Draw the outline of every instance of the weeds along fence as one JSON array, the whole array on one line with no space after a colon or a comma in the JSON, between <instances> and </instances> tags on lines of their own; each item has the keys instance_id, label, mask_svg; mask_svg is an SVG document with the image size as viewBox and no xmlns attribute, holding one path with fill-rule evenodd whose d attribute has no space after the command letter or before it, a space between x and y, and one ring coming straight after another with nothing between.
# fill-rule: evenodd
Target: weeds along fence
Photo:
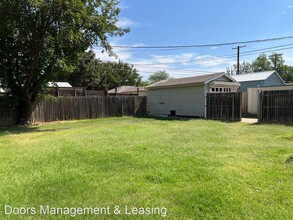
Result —
<instances>
[{"instance_id":1,"label":"weeds along fence","mask_svg":"<svg viewBox=\"0 0 293 220\"><path fill-rule=\"evenodd\" d=\"M226 121L241 121L241 115L242 111L241 106L241 102L242 94L240 93L208 93L207 96L207 118L210 119Z\"/></svg>"},{"instance_id":2,"label":"weeds along fence","mask_svg":"<svg viewBox=\"0 0 293 220\"><path fill-rule=\"evenodd\" d=\"M93 119L98 118L112 117L127 116L141 116L146 114L146 97L130 96L122 96L124 97L116 96L96 96L92 97L65 97L53 99L47 99L37 104L32 114L32 123L42 122L46 122L66 120ZM9 114L9 108L0 105L0 126L10 126L15 124L16 118L16 114L14 113Z\"/></svg>"},{"instance_id":3,"label":"weeds along fence","mask_svg":"<svg viewBox=\"0 0 293 220\"><path fill-rule=\"evenodd\" d=\"M293 90L279 90L275 91L263 91L260 93L259 108L259 122L268 123L293 124Z\"/></svg>"}]
</instances>

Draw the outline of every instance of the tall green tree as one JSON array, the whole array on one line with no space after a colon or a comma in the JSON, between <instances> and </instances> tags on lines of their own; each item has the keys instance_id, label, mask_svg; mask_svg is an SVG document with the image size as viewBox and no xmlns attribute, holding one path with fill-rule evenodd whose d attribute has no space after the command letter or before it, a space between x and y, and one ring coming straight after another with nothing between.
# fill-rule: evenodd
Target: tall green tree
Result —
<instances>
[{"instance_id":1,"label":"tall green tree","mask_svg":"<svg viewBox=\"0 0 293 220\"><path fill-rule=\"evenodd\" d=\"M150 83L154 83L159 81L169 79L170 77L170 75L165 71L158 71L154 73L148 78Z\"/></svg>"},{"instance_id":2,"label":"tall green tree","mask_svg":"<svg viewBox=\"0 0 293 220\"><path fill-rule=\"evenodd\" d=\"M85 52L79 57L77 68L70 74L65 78L58 78L59 81L60 79L69 81L71 85L81 87L85 87L88 89L111 89L120 86L125 85L134 86L141 85L141 77L136 69L131 65L127 63L121 61L115 62L106 62L95 58L95 54L91 51Z\"/></svg>"},{"instance_id":3,"label":"tall green tree","mask_svg":"<svg viewBox=\"0 0 293 220\"><path fill-rule=\"evenodd\" d=\"M245 61L242 63L240 63L239 68L239 73L241 74L245 74L253 72L253 68L251 64L251 63ZM227 74L232 75L236 75L237 71L237 65L233 65L233 67L231 68L227 68Z\"/></svg>"},{"instance_id":4,"label":"tall green tree","mask_svg":"<svg viewBox=\"0 0 293 220\"><path fill-rule=\"evenodd\" d=\"M64 80L69 82L72 85L76 87L85 87L88 89L95 89L99 87L101 80L100 69L102 65L102 62L96 59L95 60L95 55L93 51L89 51L83 53L78 60L77 68L71 73L65 76L65 78L61 79L59 77L58 81L62 81Z\"/></svg>"},{"instance_id":5,"label":"tall green tree","mask_svg":"<svg viewBox=\"0 0 293 220\"><path fill-rule=\"evenodd\" d=\"M120 61L118 62L106 62L102 63L101 67L99 70L101 78L101 80L99 84L99 88L104 89L110 89L121 86L137 86L141 84L141 78L142 78L139 74L137 70L134 66L124 62Z\"/></svg>"},{"instance_id":6,"label":"tall green tree","mask_svg":"<svg viewBox=\"0 0 293 220\"><path fill-rule=\"evenodd\" d=\"M271 69L277 70L275 71L279 72L282 72L283 70L285 60L283 59L283 55L281 54L274 53L270 55L269 54L268 60L269 58Z\"/></svg>"},{"instance_id":7,"label":"tall green tree","mask_svg":"<svg viewBox=\"0 0 293 220\"><path fill-rule=\"evenodd\" d=\"M256 60L252 62L252 65L254 72L268 71L272 69L271 63L267 56L264 54L260 54L256 59Z\"/></svg>"},{"instance_id":8,"label":"tall green tree","mask_svg":"<svg viewBox=\"0 0 293 220\"><path fill-rule=\"evenodd\" d=\"M48 81L54 78L54 74L63 71L69 71L73 69L77 57L82 52L92 45L99 45L111 54L112 50L108 40L108 37L121 36L130 30L124 29L117 26L120 10L118 7L119 0L28 0L11 0L0 2L0 79L2 86L8 90L9 94L15 97L18 101L19 115L18 122L22 124L30 123L30 116L39 94Z\"/></svg>"},{"instance_id":9,"label":"tall green tree","mask_svg":"<svg viewBox=\"0 0 293 220\"><path fill-rule=\"evenodd\" d=\"M293 81L293 67L291 66L285 65L285 61L282 54L273 53L273 54L267 56L264 54L260 54L252 63L246 62L242 62L244 63L240 65L240 74L247 74L253 72L259 72L272 70L276 70L280 75L283 79L285 81ZM235 65L231 68L227 68L227 74L234 75L236 75L235 74L237 70L237 66Z\"/></svg>"},{"instance_id":10,"label":"tall green tree","mask_svg":"<svg viewBox=\"0 0 293 220\"><path fill-rule=\"evenodd\" d=\"M285 65L282 68L281 72L279 72L279 73L284 80L288 82L293 82L293 66L289 66Z\"/></svg>"}]
</instances>

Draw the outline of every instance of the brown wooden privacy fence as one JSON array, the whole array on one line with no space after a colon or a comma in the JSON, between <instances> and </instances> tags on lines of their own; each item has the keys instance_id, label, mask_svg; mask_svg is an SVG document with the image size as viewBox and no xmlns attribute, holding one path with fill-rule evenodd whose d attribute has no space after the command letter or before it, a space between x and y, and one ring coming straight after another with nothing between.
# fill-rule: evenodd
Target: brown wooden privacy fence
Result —
<instances>
[{"instance_id":1,"label":"brown wooden privacy fence","mask_svg":"<svg viewBox=\"0 0 293 220\"><path fill-rule=\"evenodd\" d=\"M220 120L227 121L241 121L241 93L208 93L207 96L207 118L210 119Z\"/></svg>"},{"instance_id":2,"label":"brown wooden privacy fence","mask_svg":"<svg viewBox=\"0 0 293 220\"><path fill-rule=\"evenodd\" d=\"M32 120L34 123L39 122L47 122L63 120L68 120L89 119L109 117L130 116L141 116L146 114L146 97L131 96L125 97L126 96L121 97L115 96L116 97L104 96L96 96L94 97L65 97L54 99L48 99L41 102L37 104L35 109L32 114ZM11 111L8 106L2 105L0 101L0 126L11 126L15 124L16 118L16 111Z\"/></svg>"},{"instance_id":3,"label":"brown wooden privacy fence","mask_svg":"<svg viewBox=\"0 0 293 220\"><path fill-rule=\"evenodd\" d=\"M146 114L146 97L121 97L99 96L93 97L67 97L59 98L56 100L47 100L43 101L37 105L32 115L33 122L46 122L62 120L68 120L89 119L109 117L126 116L140 116Z\"/></svg>"},{"instance_id":4,"label":"brown wooden privacy fence","mask_svg":"<svg viewBox=\"0 0 293 220\"><path fill-rule=\"evenodd\" d=\"M275 91L263 91L260 93L259 108L259 122L270 123L272 123L293 124L293 90L279 90Z\"/></svg>"},{"instance_id":5,"label":"brown wooden privacy fence","mask_svg":"<svg viewBox=\"0 0 293 220\"><path fill-rule=\"evenodd\" d=\"M242 92L241 102L242 114L244 114L248 113L248 92Z\"/></svg>"}]
</instances>

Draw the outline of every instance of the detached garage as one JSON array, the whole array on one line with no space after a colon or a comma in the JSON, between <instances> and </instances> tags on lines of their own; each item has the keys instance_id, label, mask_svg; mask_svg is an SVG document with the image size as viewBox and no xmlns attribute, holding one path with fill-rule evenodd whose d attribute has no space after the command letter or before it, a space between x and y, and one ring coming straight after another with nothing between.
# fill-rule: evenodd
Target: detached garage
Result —
<instances>
[{"instance_id":1,"label":"detached garage","mask_svg":"<svg viewBox=\"0 0 293 220\"><path fill-rule=\"evenodd\" d=\"M193 77L175 79L171 79L160 81L151 85L147 87L147 111L149 115L158 116L177 116L200 117L206 117L206 94L210 92L211 93L225 93L236 92L240 85L240 84L228 75L224 73L217 73L213 74L202 75Z\"/></svg>"}]
</instances>

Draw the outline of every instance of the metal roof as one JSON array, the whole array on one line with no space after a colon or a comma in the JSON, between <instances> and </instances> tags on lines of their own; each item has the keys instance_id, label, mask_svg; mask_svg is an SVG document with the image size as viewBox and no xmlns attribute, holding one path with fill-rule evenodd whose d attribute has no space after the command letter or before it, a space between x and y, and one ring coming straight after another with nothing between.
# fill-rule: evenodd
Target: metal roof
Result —
<instances>
[{"instance_id":1,"label":"metal roof","mask_svg":"<svg viewBox=\"0 0 293 220\"><path fill-rule=\"evenodd\" d=\"M72 86L67 82L48 82L48 87L53 87L68 88L72 88Z\"/></svg>"},{"instance_id":2,"label":"metal roof","mask_svg":"<svg viewBox=\"0 0 293 220\"><path fill-rule=\"evenodd\" d=\"M266 72L251 73L239 75L234 76L230 76L233 78L237 81L239 82L254 81L261 81L265 80L273 74L278 72L274 71L264 71Z\"/></svg>"},{"instance_id":3,"label":"metal roof","mask_svg":"<svg viewBox=\"0 0 293 220\"><path fill-rule=\"evenodd\" d=\"M223 72L219 72L221 73L208 74L191 77L181 78L164 80L154 83L147 87L149 89L160 87L164 87L181 85L194 84L208 83L208 82L224 75L231 79L231 81L235 81Z\"/></svg>"}]
</instances>

